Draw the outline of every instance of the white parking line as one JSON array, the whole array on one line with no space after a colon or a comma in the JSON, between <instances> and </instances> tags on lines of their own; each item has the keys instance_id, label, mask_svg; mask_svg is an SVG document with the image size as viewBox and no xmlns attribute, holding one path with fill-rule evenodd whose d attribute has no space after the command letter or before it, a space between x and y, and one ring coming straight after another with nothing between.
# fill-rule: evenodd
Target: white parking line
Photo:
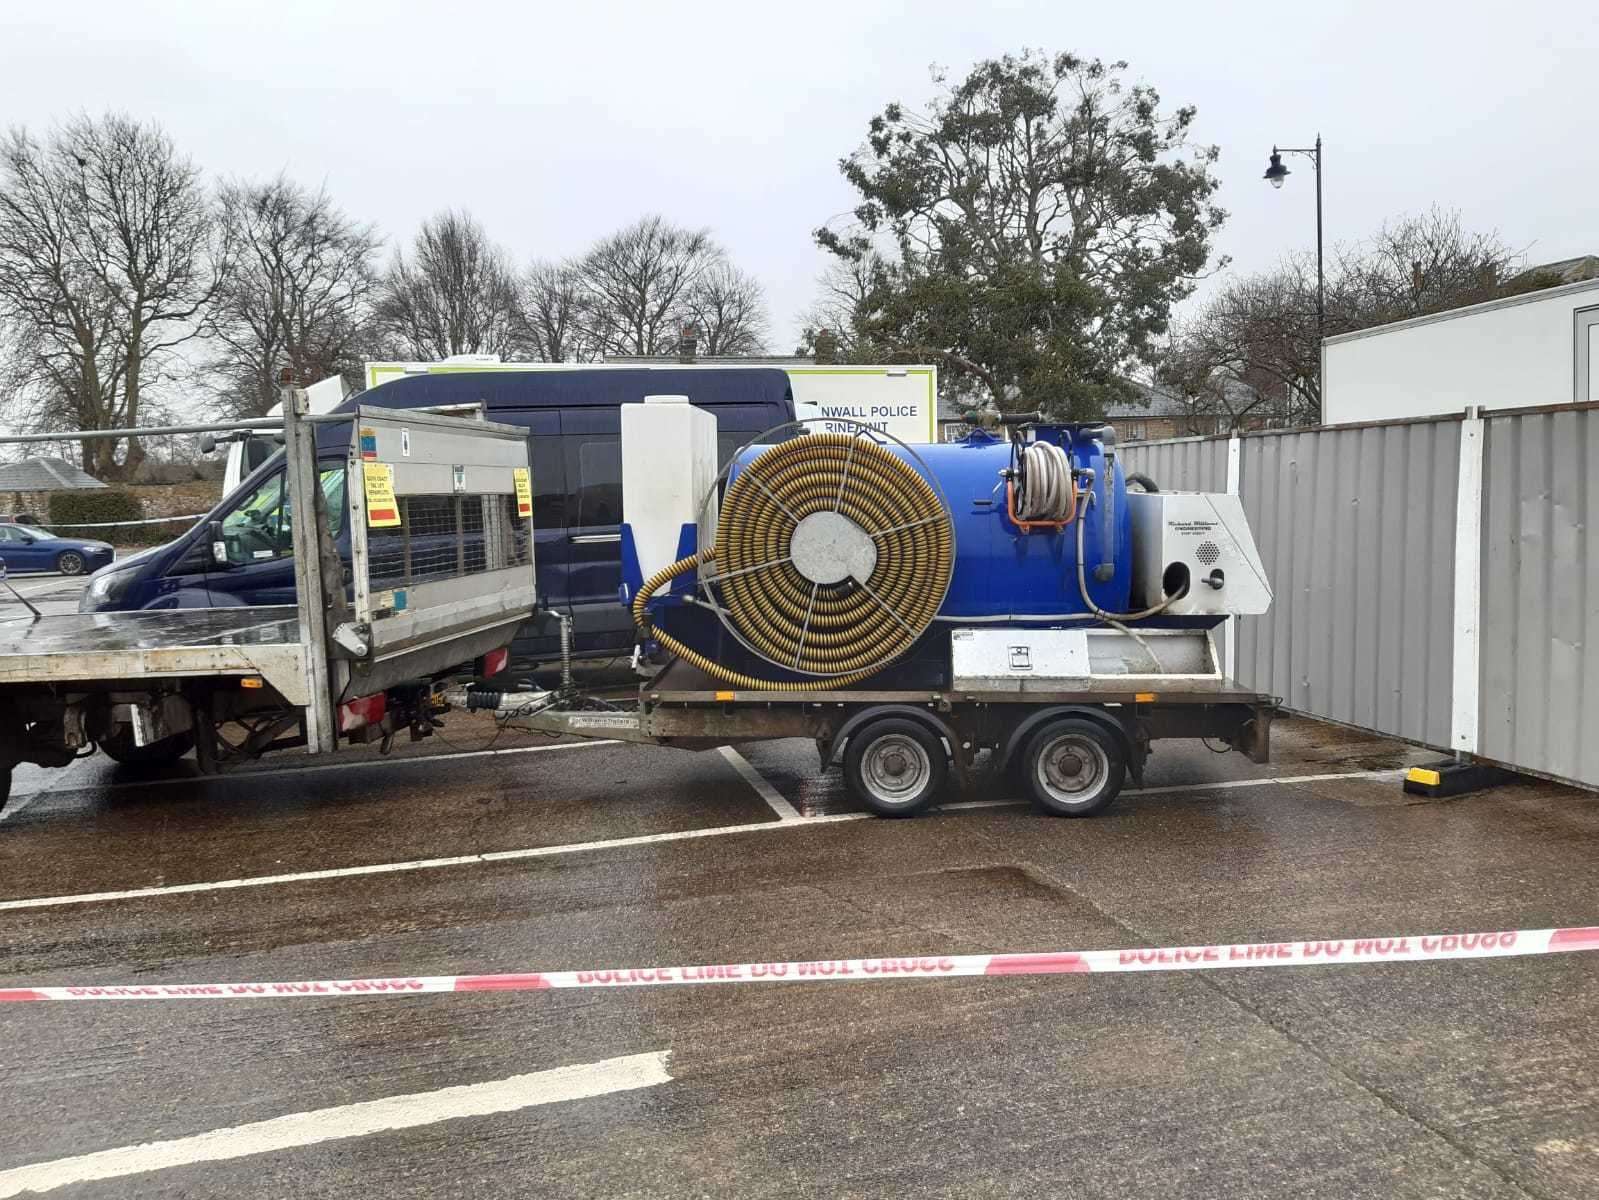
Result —
<instances>
[{"instance_id":1,"label":"white parking line","mask_svg":"<svg viewBox=\"0 0 1599 1200\"><path fill-rule=\"evenodd\" d=\"M142 1143L0 1171L0 1198L43 1192L73 1184L110 1179L207 1162L216 1162L466 1118L512 1112L538 1106L657 1086L670 1081L667 1051L658 1051L529 1073L489 1082L458 1086L296 1113L176 1139Z\"/></svg>"},{"instance_id":2,"label":"white parking line","mask_svg":"<svg viewBox=\"0 0 1599 1200\"><path fill-rule=\"evenodd\" d=\"M51 577L39 588L26 591L19 591L22 596L29 598L34 598L46 595L68 586L79 586L85 577L58 576Z\"/></svg>"},{"instance_id":3,"label":"white parking line","mask_svg":"<svg viewBox=\"0 0 1599 1200\"><path fill-rule=\"evenodd\" d=\"M0 824L13 818L37 800L48 794L50 790L41 790L19 798L12 799L5 803L4 809L0 811Z\"/></svg>"},{"instance_id":4,"label":"white parking line","mask_svg":"<svg viewBox=\"0 0 1599 1200\"><path fill-rule=\"evenodd\" d=\"M0 901L0 911L74 905L268 886L289 883L426 870L478 864L532 859L638 846L792 828L808 825L870 819L868 813L843 813L790 822L774 821L643 835L598 841L357 866L115 891Z\"/></svg>"},{"instance_id":5,"label":"white parking line","mask_svg":"<svg viewBox=\"0 0 1599 1200\"><path fill-rule=\"evenodd\" d=\"M1231 781L1222 781L1205 784L1185 784L1125 790L1124 796L1141 796L1171 794L1194 791L1245 788L1273 785L1301 784L1346 779L1376 779L1397 776L1405 773L1406 769L1401 767L1347 772L1335 772L1283 777L1263 777Z\"/></svg>"},{"instance_id":6,"label":"white parking line","mask_svg":"<svg viewBox=\"0 0 1599 1200\"><path fill-rule=\"evenodd\" d=\"M780 792L768 782L742 754L731 746L718 747L720 753L727 761L776 814L780 821L795 821L803 819L801 815Z\"/></svg>"},{"instance_id":7,"label":"white parking line","mask_svg":"<svg viewBox=\"0 0 1599 1200\"><path fill-rule=\"evenodd\" d=\"M1134 798L1144 796L1238 789L1271 785L1291 785L1345 779L1376 779L1404 775L1405 767L1361 771L1326 773L1281 777L1264 777L1240 780L1207 782L1146 788L1130 788L1122 790L1120 797ZM940 811L959 811L1018 806L1029 802L1015 798L959 802L940 806Z\"/></svg>"},{"instance_id":8,"label":"white parking line","mask_svg":"<svg viewBox=\"0 0 1599 1200\"><path fill-rule=\"evenodd\" d=\"M0 900L0 911L58 907L260 887L291 883L438 869L460 866L534 859L623 848L874 819L870 813L854 812L651 834L587 842L424 859L112 891ZM1370 779L1398 775L1399 769L1211 782L1123 792L1125 796L1227 790L1277 784L1286 785L1344 779ZM952 803L941 806L940 811L958 811L1026 805L1027 801L1012 798Z\"/></svg>"}]
</instances>

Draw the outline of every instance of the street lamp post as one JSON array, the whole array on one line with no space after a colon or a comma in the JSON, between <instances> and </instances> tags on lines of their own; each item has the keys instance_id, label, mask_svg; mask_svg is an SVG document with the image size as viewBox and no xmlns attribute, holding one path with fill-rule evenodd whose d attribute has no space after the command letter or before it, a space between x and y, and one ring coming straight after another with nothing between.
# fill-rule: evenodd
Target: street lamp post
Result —
<instances>
[{"instance_id":1,"label":"street lamp post","mask_svg":"<svg viewBox=\"0 0 1599 1200\"><path fill-rule=\"evenodd\" d=\"M1323 254L1322 168L1322 139L1318 132L1314 146L1309 148L1273 147L1268 167L1263 177L1275 188L1281 188L1290 170L1281 161L1283 154L1303 154L1311 159L1316 179L1317 306L1318 349L1325 336L1325 296Z\"/></svg>"}]
</instances>

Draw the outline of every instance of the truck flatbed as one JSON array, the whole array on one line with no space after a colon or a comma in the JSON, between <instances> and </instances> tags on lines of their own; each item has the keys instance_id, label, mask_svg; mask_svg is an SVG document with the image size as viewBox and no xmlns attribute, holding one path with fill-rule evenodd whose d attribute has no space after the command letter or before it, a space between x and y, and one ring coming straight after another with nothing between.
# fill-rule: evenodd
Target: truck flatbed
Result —
<instances>
[{"instance_id":1,"label":"truck flatbed","mask_svg":"<svg viewBox=\"0 0 1599 1200\"><path fill-rule=\"evenodd\" d=\"M110 683L119 680L142 681L163 677L237 677L260 675L291 704L308 705L311 697L305 645L301 641L296 606L275 606L216 609L183 609L85 614L59 614L0 621L0 684Z\"/></svg>"}]
</instances>

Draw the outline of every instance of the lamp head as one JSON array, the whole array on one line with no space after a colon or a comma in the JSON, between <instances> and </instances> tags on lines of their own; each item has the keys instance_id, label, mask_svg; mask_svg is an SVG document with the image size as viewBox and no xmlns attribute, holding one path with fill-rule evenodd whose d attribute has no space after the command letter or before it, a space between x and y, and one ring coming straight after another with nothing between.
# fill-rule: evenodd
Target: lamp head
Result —
<instances>
[{"instance_id":1,"label":"lamp head","mask_svg":"<svg viewBox=\"0 0 1599 1200\"><path fill-rule=\"evenodd\" d=\"M1281 188L1284 180L1291 171L1281 162L1281 154L1274 149L1270 156L1269 165L1263 176L1275 188Z\"/></svg>"}]
</instances>

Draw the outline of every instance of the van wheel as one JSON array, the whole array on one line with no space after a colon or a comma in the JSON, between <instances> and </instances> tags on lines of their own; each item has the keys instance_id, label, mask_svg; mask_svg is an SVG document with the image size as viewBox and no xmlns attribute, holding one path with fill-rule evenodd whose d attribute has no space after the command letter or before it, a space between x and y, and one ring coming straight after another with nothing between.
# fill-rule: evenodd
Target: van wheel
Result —
<instances>
[{"instance_id":1,"label":"van wheel","mask_svg":"<svg viewBox=\"0 0 1599 1200\"><path fill-rule=\"evenodd\" d=\"M135 746L131 728L124 726L114 736L101 739L96 743L100 749L115 761L126 765L149 766L164 766L176 762L194 746L194 738L190 732L183 732L144 746Z\"/></svg>"},{"instance_id":2,"label":"van wheel","mask_svg":"<svg viewBox=\"0 0 1599 1200\"><path fill-rule=\"evenodd\" d=\"M1114 801L1124 784L1127 758L1119 737L1099 724L1079 718L1064 718L1048 723L1029 740L1021 760L1023 782L1034 804L1048 814L1060 816L1087 816L1102 811Z\"/></svg>"},{"instance_id":3,"label":"van wheel","mask_svg":"<svg viewBox=\"0 0 1599 1200\"><path fill-rule=\"evenodd\" d=\"M869 724L852 735L845 753L844 770L846 783L852 795L874 814L887 817L906 817L922 812L934 803L947 781L948 765L942 744L936 736L916 721L887 717Z\"/></svg>"}]
</instances>

